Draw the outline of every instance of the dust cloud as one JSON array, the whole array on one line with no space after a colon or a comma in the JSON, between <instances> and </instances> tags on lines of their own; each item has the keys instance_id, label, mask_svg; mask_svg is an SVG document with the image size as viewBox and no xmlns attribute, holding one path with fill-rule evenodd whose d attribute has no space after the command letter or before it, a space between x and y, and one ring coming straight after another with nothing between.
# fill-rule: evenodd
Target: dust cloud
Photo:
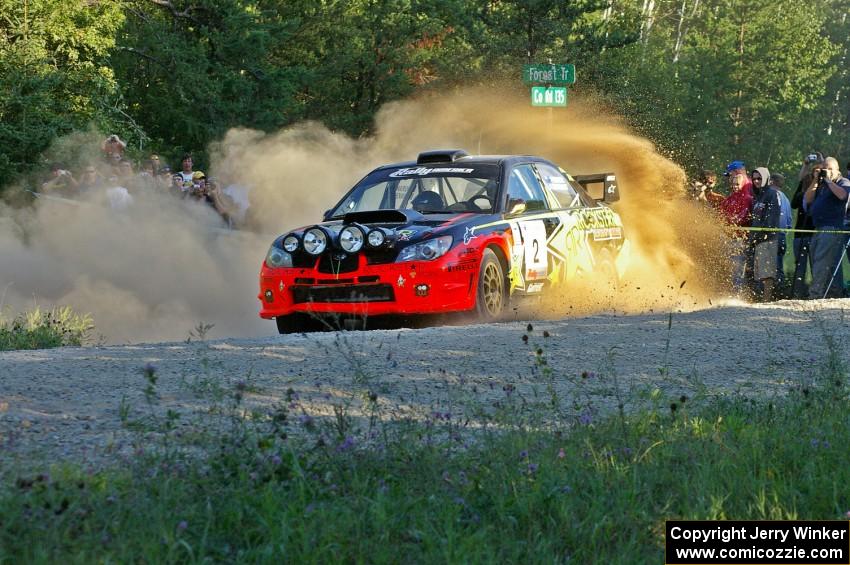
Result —
<instances>
[{"instance_id":1,"label":"dust cloud","mask_svg":"<svg viewBox=\"0 0 850 565\"><path fill-rule=\"evenodd\" d=\"M373 136L355 139L331 131L317 123L302 123L273 134L234 128L210 148L212 174L224 185L248 187L250 198L246 230L226 231L214 211L205 205L177 200L164 193L136 194L133 204L120 211L112 209L100 193L73 201L41 198L26 208L0 207L0 307L6 315L34 306L68 305L82 313L90 313L106 343L184 340L198 324L215 324L208 337L270 335L275 325L258 318L257 277L261 262L274 236L292 228L313 223L368 171L382 163L413 159L422 150L455 147L482 154L534 153L553 160L573 174L613 172L618 176L622 199L615 209L623 216L633 251L626 279L615 293L576 292L571 300L559 301L551 315L604 310L644 311L657 307L698 306L715 292L714 283L703 276L704 265L716 260L721 235L703 211L678 198L686 182L681 168L657 153L651 143L634 135L604 107L591 100L571 100L568 109L548 110L530 107L526 98L518 94L497 96L476 88L423 97L388 104L377 114ZM98 158L96 145L74 138L75 163Z\"/></svg>"}]
</instances>

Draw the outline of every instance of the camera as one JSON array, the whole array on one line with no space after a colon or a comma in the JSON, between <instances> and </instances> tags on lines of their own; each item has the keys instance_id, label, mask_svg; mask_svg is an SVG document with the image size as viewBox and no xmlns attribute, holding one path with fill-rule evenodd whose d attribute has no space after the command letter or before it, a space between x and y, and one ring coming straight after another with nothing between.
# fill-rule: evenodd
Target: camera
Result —
<instances>
[{"instance_id":1,"label":"camera","mask_svg":"<svg viewBox=\"0 0 850 565\"><path fill-rule=\"evenodd\" d=\"M818 161L818 155L813 153L814 154L809 154L806 158L806 162L811 163Z\"/></svg>"},{"instance_id":2,"label":"camera","mask_svg":"<svg viewBox=\"0 0 850 565\"><path fill-rule=\"evenodd\" d=\"M823 180L827 178L827 170L825 169L819 169L818 172L818 178L819 180Z\"/></svg>"}]
</instances>

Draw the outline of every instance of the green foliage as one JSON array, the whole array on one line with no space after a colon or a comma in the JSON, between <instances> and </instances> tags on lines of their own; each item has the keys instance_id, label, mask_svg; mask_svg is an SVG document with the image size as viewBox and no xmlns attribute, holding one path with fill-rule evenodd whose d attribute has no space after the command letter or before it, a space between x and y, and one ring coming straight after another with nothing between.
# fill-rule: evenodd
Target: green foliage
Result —
<instances>
[{"instance_id":1,"label":"green foliage","mask_svg":"<svg viewBox=\"0 0 850 565\"><path fill-rule=\"evenodd\" d=\"M48 311L44 311L37 307L32 310L11 319L5 319L0 314L0 351L50 348L66 346L80 346L88 341L94 326L90 316L76 314L68 307L55 308Z\"/></svg>"},{"instance_id":2,"label":"green foliage","mask_svg":"<svg viewBox=\"0 0 850 565\"><path fill-rule=\"evenodd\" d=\"M31 168L54 139L77 129L86 129L90 122L105 127L118 122L120 114L116 78L107 63L107 58L115 43L115 35L124 18L120 2L91 2L84 0L0 0L0 124L0 179L4 185Z\"/></svg>"},{"instance_id":3,"label":"green foliage","mask_svg":"<svg viewBox=\"0 0 850 565\"><path fill-rule=\"evenodd\" d=\"M6 474L0 496L0 562L127 562L142 554L150 561L439 562L556 562L657 563L662 557L666 519L717 520L844 519L850 497L840 486L850 481L844 446L850 441L847 368L838 339L824 332L828 354L820 366L778 398L760 400L738 397L668 397L658 389L648 390L643 408L602 418L587 411L569 427L556 430L528 427L529 404L507 393L491 426L467 430L451 413L432 413L426 420L388 423L376 393L369 393L370 429L362 435L337 422L347 415L335 405L336 421L319 422L304 414L295 422L291 415L304 408L291 388L269 412L246 411L242 400L252 389L248 379L234 382L223 400L210 408L211 422L195 421L180 427L181 415L159 405L157 368L149 363L141 370L148 416L138 421L124 398L119 407L123 420L139 432L141 450L129 463L96 473L74 466L54 467L49 474ZM545 381L553 377L538 346L533 370ZM602 377L585 371L576 387ZM359 382L370 387L368 375Z\"/></svg>"},{"instance_id":4,"label":"green foliage","mask_svg":"<svg viewBox=\"0 0 850 565\"><path fill-rule=\"evenodd\" d=\"M718 168L735 157L792 174L802 155L813 149L841 156L850 146L849 0L817 0L806 4L793 0L582 0L571 2L548 0L389 0L126 0L111 2L43 0L0 0L0 181L6 186L33 167L54 139L77 130L117 132L139 151L150 149L175 162L183 151L195 151L199 167L206 167L203 151L233 126L273 131L302 120L316 120L355 136L369 133L376 111L386 103L426 89L440 90L464 83L489 83L507 89L519 88L519 66L529 62L573 62L579 67L577 89L601 94L625 119L688 169Z\"/></svg>"},{"instance_id":5,"label":"green foliage","mask_svg":"<svg viewBox=\"0 0 850 565\"><path fill-rule=\"evenodd\" d=\"M832 94L826 89L836 72L835 56L839 50L824 31L834 23L827 8L836 2L804 4L790 0L715 0L708 2L670 0L658 2L651 28L644 27L641 42L624 50L604 54L601 86L636 126L692 171L704 168L720 168L734 158L791 173L799 167L801 156L815 147L823 147L826 132L824 108Z\"/></svg>"}]
</instances>

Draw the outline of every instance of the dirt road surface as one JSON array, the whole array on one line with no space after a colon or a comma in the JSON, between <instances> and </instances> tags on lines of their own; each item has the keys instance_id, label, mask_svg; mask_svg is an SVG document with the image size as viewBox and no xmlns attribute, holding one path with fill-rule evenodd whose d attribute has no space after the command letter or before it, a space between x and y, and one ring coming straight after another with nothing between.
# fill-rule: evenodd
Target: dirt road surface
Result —
<instances>
[{"instance_id":1,"label":"dirt road surface","mask_svg":"<svg viewBox=\"0 0 850 565\"><path fill-rule=\"evenodd\" d=\"M850 338L844 312L850 305L850 299L812 302L785 301L768 305L722 304L700 311L630 315L601 315L552 321L533 321L533 331L527 332L528 321L493 324L359 332L335 332L250 339L226 339L192 342L0 352L0 466L20 461L40 466L67 460L101 464L126 456L150 438L150 432L128 429L126 423L147 415L143 366L153 364L157 378L155 414L170 409L182 415L178 425L185 426L217 404L226 403L236 388L243 388L246 407L267 407L288 403L293 417L331 418L334 408L350 401L353 415L362 407L358 399L373 391L385 418L426 418L435 412L462 419L507 397L533 399L542 395L548 381L537 362L538 347L552 371L552 383L565 406L605 408L618 393L629 405L640 389L659 388L664 399L701 391L708 394L780 395L812 378L827 356L829 336L847 362Z\"/></svg>"}]
</instances>

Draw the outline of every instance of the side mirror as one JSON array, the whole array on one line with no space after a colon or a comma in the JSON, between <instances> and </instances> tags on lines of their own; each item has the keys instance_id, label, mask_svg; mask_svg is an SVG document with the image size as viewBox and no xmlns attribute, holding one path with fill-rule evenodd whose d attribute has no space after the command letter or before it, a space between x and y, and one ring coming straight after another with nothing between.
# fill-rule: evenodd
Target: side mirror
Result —
<instances>
[{"instance_id":1,"label":"side mirror","mask_svg":"<svg viewBox=\"0 0 850 565\"><path fill-rule=\"evenodd\" d=\"M323 214L323 221L327 221L329 220L332 209L327 209Z\"/></svg>"},{"instance_id":2,"label":"side mirror","mask_svg":"<svg viewBox=\"0 0 850 565\"><path fill-rule=\"evenodd\" d=\"M527 207L526 202L520 199L512 199L508 201L508 215L517 215L522 213L526 211Z\"/></svg>"}]
</instances>

